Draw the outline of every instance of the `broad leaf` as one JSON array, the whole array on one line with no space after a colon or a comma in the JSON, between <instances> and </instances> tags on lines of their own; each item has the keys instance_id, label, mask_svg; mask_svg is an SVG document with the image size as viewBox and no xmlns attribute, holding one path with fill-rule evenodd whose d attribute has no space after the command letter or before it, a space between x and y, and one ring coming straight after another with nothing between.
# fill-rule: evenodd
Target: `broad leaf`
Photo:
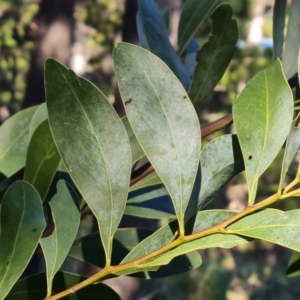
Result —
<instances>
[{"instance_id":1,"label":"broad leaf","mask_svg":"<svg viewBox=\"0 0 300 300\"><path fill-rule=\"evenodd\" d=\"M187 47L184 61L184 65L187 71L189 78L192 78L193 75L196 67L197 65L197 61L196 59L198 50L200 49L200 46L195 38L192 38L189 43Z\"/></svg>"},{"instance_id":2,"label":"broad leaf","mask_svg":"<svg viewBox=\"0 0 300 300\"><path fill-rule=\"evenodd\" d=\"M30 138L31 138L33 134L40 124L48 118L47 108L46 103L41 103L37 108L32 118L30 126L29 133Z\"/></svg>"},{"instance_id":3,"label":"broad leaf","mask_svg":"<svg viewBox=\"0 0 300 300\"><path fill-rule=\"evenodd\" d=\"M24 270L33 255L45 227L45 222L41 199L39 195L31 185L22 181L17 181L6 191L1 204L1 215L0 255L0 299L4 299L17 280Z\"/></svg>"},{"instance_id":4,"label":"broad leaf","mask_svg":"<svg viewBox=\"0 0 300 300\"><path fill-rule=\"evenodd\" d=\"M233 117L238 137L243 154L245 164L249 194L249 204L253 203L256 195L258 179L276 157L286 139L291 127L293 115L293 96L289 86L283 75L280 61L278 59L273 65L258 73L247 83L246 87L237 99L233 102Z\"/></svg>"},{"instance_id":5,"label":"broad leaf","mask_svg":"<svg viewBox=\"0 0 300 300\"><path fill-rule=\"evenodd\" d=\"M129 262L146 255L166 246L176 238L177 234L177 222L176 221L164 226L140 243L126 256L122 262L123 263ZM199 232L220 223L234 215L234 212L222 210L211 210L198 212L196 216L187 222L186 227L186 235L188 235ZM226 235L219 234L217 239L208 236L201 239L204 248L213 247L224 247L228 242L231 246L236 245L246 240L235 237L229 237ZM169 256L165 263L167 263L174 257L188 252L184 246L184 250L180 252L175 251L174 255L169 260ZM197 245L197 247L191 248L190 252L197 249L203 249ZM144 266L156 266L156 264L151 265L146 261Z\"/></svg>"},{"instance_id":6,"label":"broad leaf","mask_svg":"<svg viewBox=\"0 0 300 300\"><path fill-rule=\"evenodd\" d=\"M197 65L193 77L191 87L189 92L189 96L197 111L206 99L213 91L214 87L218 84L225 72L234 54L238 37L238 29L236 20L232 18L232 7L227 3L223 3L214 10L211 16L213 23L213 32L209 39L197 53ZM210 3L210 1L199 1L202 2Z\"/></svg>"},{"instance_id":7,"label":"broad leaf","mask_svg":"<svg viewBox=\"0 0 300 300\"><path fill-rule=\"evenodd\" d=\"M283 187L284 179L288 171L290 165L295 157L296 154L300 147L300 128L295 127L295 122L293 122L290 133L289 135L286 143L284 155L279 184L278 191L281 191Z\"/></svg>"},{"instance_id":8,"label":"broad leaf","mask_svg":"<svg viewBox=\"0 0 300 300\"><path fill-rule=\"evenodd\" d=\"M130 44L120 43L114 49L113 57L120 91L128 119L137 138L150 162L162 180L172 199L181 229L184 221L184 215L191 193L198 167L200 152L200 128L197 115L184 89L172 72L161 60L148 51Z\"/></svg>"},{"instance_id":9,"label":"broad leaf","mask_svg":"<svg viewBox=\"0 0 300 300\"><path fill-rule=\"evenodd\" d=\"M180 19L179 23L178 32L178 52L180 56L187 46L189 41L193 36L204 20L208 15L211 11L217 2L217 0L209 0L211 1L203 0L187 0L183 8Z\"/></svg>"},{"instance_id":10,"label":"broad leaf","mask_svg":"<svg viewBox=\"0 0 300 300\"><path fill-rule=\"evenodd\" d=\"M244 166L243 157L236 135L224 135L213 140L202 150L200 158L201 166L201 186L198 204L199 209L200 209L207 205L213 199L223 186L225 186L231 179L244 170Z\"/></svg>"},{"instance_id":11,"label":"broad leaf","mask_svg":"<svg viewBox=\"0 0 300 300\"><path fill-rule=\"evenodd\" d=\"M259 239L263 240L289 248L296 251L300 251L299 233L300 225L300 210L295 210L284 212L278 210L272 209L267 209L246 217L236 222L232 225L227 228L229 233L236 234L252 238Z\"/></svg>"},{"instance_id":12,"label":"broad leaf","mask_svg":"<svg viewBox=\"0 0 300 300\"><path fill-rule=\"evenodd\" d=\"M17 282L5 300L23 300L44 299L46 295L47 290L46 277L46 273L41 273L23 279ZM101 283L99 283L94 285L90 285L78 291L63 298L67 300L121 300L118 294L111 288ZM55 277L53 283L53 294L60 292L64 290L77 284L86 279L84 277L69 273L63 272L59 272Z\"/></svg>"},{"instance_id":13,"label":"broad leaf","mask_svg":"<svg viewBox=\"0 0 300 300\"><path fill-rule=\"evenodd\" d=\"M46 196L52 181L56 172L58 166L61 159L53 139L50 129L48 120L44 120L38 127L33 134L29 144L28 149L25 169L24 180L28 182L34 186L39 193L43 201Z\"/></svg>"},{"instance_id":14,"label":"broad leaf","mask_svg":"<svg viewBox=\"0 0 300 300\"><path fill-rule=\"evenodd\" d=\"M8 119L1 125L0 130L0 174L4 175L5 177L9 177L18 171L25 166L26 156L30 137L29 136L29 131L32 118L38 108L36 106L24 110L17 113Z\"/></svg>"},{"instance_id":15,"label":"broad leaf","mask_svg":"<svg viewBox=\"0 0 300 300\"><path fill-rule=\"evenodd\" d=\"M275 0L273 18L273 41L274 47L273 45L274 51L274 55L273 53L274 60L281 57L283 47L284 39L285 18L287 0Z\"/></svg>"},{"instance_id":16,"label":"broad leaf","mask_svg":"<svg viewBox=\"0 0 300 300\"><path fill-rule=\"evenodd\" d=\"M72 70L68 69L52 59L46 61L45 74L46 95L50 127L59 152L73 180L81 194L91 209L97 220L108 263L109 265L112 248L111 244L113 236L117 228L125 208L130 177L131 165L131 155L129 141L124 127L121 120L103 93L87 80L76 76Z\"/></svg>"},{"instance_id":17,"label":"broad leaf","mask_svg":"<svg viewBox=\"0 0 300 300\"><path fill-rule=\"evenodd\" d=\"M296 74L297 70L297 66L298 54L300 43L300 34L299 36L300 28L300 20L299 16L300 12L300 1L296 0L293 0L291 5L287 33L286 37L285 44L282 61L284 73L287 79L291 78L292 76Z\"/></svg>"},{"instance_id":18,"label":"broad leaf","mask_svg":"<svg viewBox=\"0 0 300 300\"><path fill-rule=\"evenodd\" d=\"M140 11L138 11L136 17L137 29L138 35L140 46L146 49L148 49L147 39L146 38L145 33L144 26L142 18Z\"/></svg>"},{"instance_id":19,"label":"broad leaf","mask_svg":"<svg viewBox=\"0 0 300 300\"><path fill-rule=\"evenodd\" d=\"M47 287L48 285L47 293L50 297L52 288L52 283L54 276L60 268L66 258L76 236L79 227L80 219L79 202L76 194L68 184L65 181L61 180L57 184L57 192L50 202L53 221L55 225L53 233L48 237L41 239L40 243L45 257L47 272Z\"/></svg>"},{"instance_id":20,"label":"broad leaf","mask_svg":"<svg viewBox=\"0 0 300 300\"><path fill-rule=\"evenodd\" d=\"M292 277L299 276L300 274L300 253L298 252L293 252L293 254L290 260L286 273L287 276Z\"/></svg>"},{"instance_id":21,"label":"broad leaf","mask_svg":"<svg viewBox=\"0 0 300 300\"><path fill-rule=\"evenodd\" d=\"M145 154L140 146L140 145L136 138L128 120L126 116L122 118L123 125L124 125L127 132L127 134L129 138L130 145L132 157L132 163L134 163L141 159Z\"/></svg>"},{"instance_id":22,"label":"broad leaf","mask_svg":"<svg viewBox=\"0 0 300 300\"><path fill-rule=\"evenodd\" d=\"M150 187L146 188L140 189L129 194L129 199L127 202L124 214L131 215L151 219L172 218L176 218L173 205L171 200L165 188L163 187Z\"/></svg>"},{"instance_id":23,"label":"broad leaf","mask_svg":"<svg viewBox=\"0 0 300 300\"><path fill-rule=\"evenodd\" d=\"M164 61L174 73L181 82L185 89L188 90L190 83L190 79L180 59L177 55L174 49L169 40L169 36L167 27L166 27L164 19L158 8L153 0L139 0L139 16L143 23L144 32L146 37L147 44L150 51Z\"/></svg>"}]
</instances>

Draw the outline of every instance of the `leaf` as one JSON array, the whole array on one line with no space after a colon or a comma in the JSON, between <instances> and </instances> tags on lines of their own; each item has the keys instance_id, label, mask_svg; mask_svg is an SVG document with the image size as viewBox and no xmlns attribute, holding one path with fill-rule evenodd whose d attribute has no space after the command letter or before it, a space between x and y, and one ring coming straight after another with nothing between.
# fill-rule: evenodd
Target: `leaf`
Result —
<instances>
[{"instance_id":1,"label":"leaf","mask_svg":"<svg viewBox=\"0 0 300 300\"><path fill-rule=\"evenodd\" d=\"M201 142L199 121L196 113L183 88L167 66L159 59L148 51L130 44L120 43L114 49L113 56L117 78L122 99L124 103L127 116L135 135L149 160L164 184L173 202L181 230L184 222L184 214L187 207L198 168Z\"/></svg>"},{"instance_id":2,"label":"leaf","mask_svg":"<svg viewBox=\"0 0 300 300\"><path fill-rule=\"evenodd\" d=\"M300 210L292 210L287 212L283 212L278 210L272 209L267 209L246 217L236 222L227 228L229 233L231 233L249 237L266 241L283 246L296 251L300 251L299 235L300 221Z\"/></svg>"},{"instance_id":3,"label":"leaf","mask_svg":"<svg viewBox=\"0 0 300 300\"><path fill-rule=\"evenodd\" d=\"M282 50L283 49L284 37L285 20L286 6L287 0L275 0L273 18L273 33L274 53L274 60L276 60L276 58L281 58Z\"/></svg>"},{"instance_id":4,"label":"leaf","mask_svg":"<svg viewBox=\"0 0 300 300\"><path fill-rule=\"evenodd\" d=\"M32 118L30 125L29 134L30 138L31 138L33 134L40 124L48 118L48 114L47 110L46 103L41 103L37 108Z\"/></svg>"},{"instance_id":5,"label":"leaf","mask_svg":"<svg viewBox=\"0 0 300 300\"><path fill-rule=\"evenodd\" d=\"M233 118L244 159L249 192L249 205L253 204L256 195L258 179L276 157L286 138L290 130L293 116L293 96L289 86L283 74L280 61L278 59L273 65L258 73L247 83L246 87L237 99L233 102Z\"/></svg>"},{"instance_id":6,"label":"leaf","mask_svg":"<svg viewBox=\"0 0 300 300\"><path fill-rule=\"evenodd\" d=\"M154 171L153 171L141 180L137 182L137 183L130 187L129 191L133 191L147 187L155 185L162 184L161 180L157 173Z\"/></svg>"},{"instance_id":7,"label":"leaf","mask_svg":"<svg viewBox=\"0 0 300 300\"><path fill-rule=\"evenodd\" d=\"M196 57L197 63L193 77L189 94L189 96L197 110L199 109L206 99L213 91L214 87L218 84L225 72L235 52L236 46L238 39L238 29L236 20L232 18L233 11L229 3L222 3L214 10L211 16L213 23L213 32L209 39L198 52ZM199 1L197 2L206 3L206 5L210 5L211 1Z\"/></svg>"},{"instance_id":8,"label":"leaf","mask_svg":"<svg viewBox=\"0 0 300 300\"><path fill-rule=\"evenodd\" d=\"M46 120L41 123L33 134L28 147L26 163L25 169L24 180L28 182L34 186L39 193L43 201L46 196L52 181L56 172L58 166L61 159L53 139L50 129L48 120Z\"/></svg>"},{"instance_id":9,"label":"leaf","mask_svg":"<svg viewBox=\"0 0 300 300\"><path fill-rule=\"evenodd\" d=\"M126 206L124 214L136 216L144 218L152 219L169 218L176 218L173 205L171 200L165 188L147 187L136 191L129 194L129 199Z\"/></svg>"},{"instance_id":10,"label":"leaf","mask_svg":"<svg viewBox=\"0 0 300 300\"><path fill-rule=\"evenodd\" d=\"M200 46L195 38L192 38L189 43L187 47L186 52L184 63L184 65L187 71L189 78L192 78L193 75L196 67L197 66L196 55L197 57L197 52L200 48Z\"/></svg>"},{"instance_id":11,"label":"leaf","mask_svg":"<svg viewBox=\"0 0 300 300\"><path fill-rule=\"evenodd\" d=\"M198 208L200 209L207 205L216 195L231 179L244 170L244 166L243 157L236 135L224 135L213 140L202 150L200 158L201 166L201 188L198 203Z\"/></svg>"},{"instance_id":12,"label":"leaf","mask_svg":"<svg viewBox=\"0 0 300 300\"><path fill-rule=\"evenodd\" d=\"M133 164L139 160L144 156L144 153L139 143L136 138L128 120L126 116L122 118L122 120L123 124L127 132L127 134L129 138L130 145L132 157L132 162Z\"/></svg>"},{"instance_id":13,"label":"leaf","mask_svg":"<svg viewBox=\"0 0 300 300\"><path fill-rule=\"evenodd\" d=\"M280 180L279 184L278 191L281 191L283 187L285 175L286 175L290 165L295 157L296 154L299 149L300 145L300 128L295 127L295 121L294 121L291 128L286 144L285 149L282 167L281 170Z\"/></svg>"},{"instance_id":14,"label":"leaf","mask_svg":"<svg viewBox=\"0 0 300 300\"><path fill-rule=\"evenodd\" d=\"M108 265L110 261L112 238L118 226L126 205L131 167L131 158L130 147L126 131L120 119L107 99L97 88L84 78L77 77L72 70L68 69L52 59L48 59L46 63L45 76L46 95L50 127L59 152L75 184L97 219Z\"/></svg>"},{"instance_id":15,"label":"leaf","mask_svg":"<svg viewBox=\"0 0 300 300\"><path fill-rule=\"evenodd\" d=\"M1 216L0 255L0 299L4 299L5 297L23 272L31 258L39 242L41 236L46 225L41 200L39 195L31 185L23 181L17 181L11 185L5 194L1 203Z\"/></svg>"},{"instance_id":16,"label":"leaf","mask_svg":"<svg viewBox=\"0 0 300 300\"><path fill-rule=\"evenodd\" d=\"M23 279L17 282L5 300L23 300L44 299L47 291L46 278L46 273L41 273ZM69 300L87 300L85 299L94 300L122 300L119 296L113 289L106 285L101 283L97 283L99 284L90 285L80 290L73 294L64 297L64 299ZM69 273L65 272L60 272L56 274L53 283L53 290L55 294L75 285L80 282L86 279L84 277Z\"/></svg>"},{"instance_id":17,"label":"leaf","mask_svg":"<svg viewBox=\"0 0 300 300\"><path fill-rule=\"evenodd\" d=\"M37 109L36 106L24 110L17 113L5 121L0 128L0 173L6 177L9 177L24 167L26 159L27 150L29 142L29 130L32 118Z\"/></svg>"},{"instance_id":18,"label":"leaf","mask_svg":"<svg viewBox=\"0 0 300 300\"><path fill-rule=\"evenodd\" d=\"M144 32L146 37L147 44L150 51L164 61L169 67L181 82L185 89L188 90L190 83L190 79L180 59L176 53L169 40L168 31L163 17L158 8L153 0L139 0L139 15L143 23Z\"/></svg>"},{"instance_id":19,"label":"leaf","mask_svg":"<svg viewBox=\"0 0 300 300\"><path fill-rule=\"evenodd\" d=\"M99 267L104 267L105 263L104 251L98 233L95 233L76 240L69 253L69 256L95 265ZM143 229L137 229L130 228L126 229L118 229L114 237L113 246L112 265L118 265L125 256L141 241L153 233L153 230ZM168 266L164 266L155 272L141 272L141 270L137 270L132 276L138 277L155 278L165 277L188 271L197 267L201 264L201 258L197 253L181 257Z\"/></svg>"},{"instance_id":20,"label":"leaf","mask_svg":"<svg viewBox=\"0 0 300 300\"><path fill-rule=\"evenodd\" d=\"M140 46L146 49L148 49L147 39L146 39L144 27L142 17L140 11L138 11L136 16L137 30Z\"/></svg>"},{"instance_id":21,"label":"leaf","mask_svg":"<svg viewBox=\"0 0 300 300\"><path fill-rule=\"evenodd\" d=\"M300 274L300 253L298 252L293 252L292 256L289 262L288 268L287 269L286 274L288 277L292 277L299 276Z\"/></svg>"},{"instance_id":22,"label":"leaf","mask_svg":"<svg viewBox=\"0 0 300 300\"><path fill-rule=\"evenodd\" d=\"M126 263L153 252L166 246L172 242L177 235L177 222L174 221L169 224L162 227L137 245L124 259L121 263ZM235 214L234 212L223 210L210 210L198 212L196 216L188 221L186 225L186 235L188 235L199 232L220 223ZM212 247L216 247L220 244L220 248L229 243L232 247L236 243L235 245L245 241L245 239L226 235L219 234L216 239L211 236L203 237L201 242L204 248L201 248L198 243L196 247L190 249L190 251ZM186 246L184 245L184 250L181 252L175 249L171 258L168 258L167 261L161 260L165 263L168 263L173 257L187 253ZM144 264L145 266L156 266L155 263L152 265L146 261ZM186 244L194 243L195 241ZM172 250L167 253L174 251Z\"/></svg>"},{"instance_id":23,"label":"leaf","mask_svg":"<svg viewBox=\"0 0 300 300\"><path fill-rule=\"evenodd\" d=\"M209 1L205 0L187 0L183 8L180 19L179 23L178 32L178 52L180 56L187 46L189 41L194 35L204 20L208 15L211 11L217 2L217 0L213 0Z\"/></svg>"},{"instance_id":24,"label":"leaf","mask_svg":"<svg viewBox=\"0 0 300 300\"><path fill-rule=\"evenodd\" d=\"M48 237L41 239L40 243L45 257L47 273L47 296L51 296L52 283L54 276L60 268L65 260L77 234L80 222L80 218L79 201L75 192L65 181L61 180L57 184L57 192L50 202L50 206L51 208L53 221L55 225L53 233Z\"/></svg>"},{"instance_id":25,"label":"leaf","mask_svg":"<svg viewBox=\"0 0 300 300\"><path fill-rule=\"evenodd\" d=\"M283 54L282 63L285 76L288 79L295 75L297 71L297 66L298 54L300 43L300 37L299 33L300 29L300 21L299 17L300 11L300 2L297 0L293 0L291 4L290 11L289 19L286 38L285 43L285 48Z\"/></svg>"},{"instance_id":26,"label":"leaf","mask_svg":"<svg viewBox=\"0 0 300 300\"><path fill-rule=\"evenodd\" d=\"M160 12L163 18L167 29L169 30L170 28L171 12L171 7L169 6L161 6L163 7L159 7Z\"/></svg>"}]
</instances>

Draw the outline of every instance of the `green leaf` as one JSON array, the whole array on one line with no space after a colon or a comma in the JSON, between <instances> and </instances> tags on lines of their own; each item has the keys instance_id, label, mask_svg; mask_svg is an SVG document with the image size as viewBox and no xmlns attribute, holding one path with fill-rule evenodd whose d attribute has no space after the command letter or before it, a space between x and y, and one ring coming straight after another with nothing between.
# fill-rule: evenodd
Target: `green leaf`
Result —
<instances>
[{"instance_id":1,"label":"green leaf","mask_svg":"<svg viewBox=\"0 0 300 300\"><path fill-rule=\"evenodd\" d=\"M0 251L0 299L3 299L8 293L24 270L31 258L39 242L41 236L46 225L41 200L39 195L31 185L23 181L17 181L9 187L5 194L1 203L1 220Z\"/></svg>"},{"instance_id":2,"label":"green leaf","mask_svg":"<svg viewBox=\"0 0 300 300\"><path fill-rule=\"evenodd\" d=\"M204 20L208 15L211 11L217 2L217 0L209 0L211 1L203 0L187 0L183 8L180 19L179 23L178 32L178 52L180 56L187 46L189 41L194 35Z\"/></svg>"},{"instance_id":3,"label":"green leaf","mask_svg":"<svg viewBox=\"0 0 300 300\"><path fill-rule=\"evenodd\" d=\"M156 172L154 171L148 175L141 180L137 182L137 183L130 187L129 191L133 191L144 188L150 186L161 184L162 182L160 178Z\"/></svg>"},{"instance_id":4,"label":"green leaf","mask_svg":"<svg viewBox=\"0 0 300 300\"><path fill-rule=\"evenodd\" d=\"M122 118L122 120L123 124L127 132L127 134L129 138L130 145L132 157L132 162L133 164L139 160L145 155L139 143L136 138L128 120L128 119L126 116Z\"/></svg>"},{"instance_id":5,"label":"green leaf","mask_svg":"<svg viewBox=\"0 0 300 300\"><path fill-rule=\"evenodd\" d=\"M279 184L278 191L281 191L283 187L285 177L290 165L295 157L296 154L299 149L300 145L300 128L294 127L296 119L293 123L286 143L284 155Z\"/></svg>"},{"instance_id":6,"label":"green leaf","mask_svg":"<svg viewBox=\"0 0 300 300\"><path fill-rule=\"evenodd\" d=\"M150 162L162 180L172 199L181 230L183 229L184 215L191 193L198 167L199 161L201 140L199 135L200 129L197 115L184 89L170 70L162 61L148 51L130 44L120 43L114 49L113 55L116 73L122 98L128 119L135 134Z\"/></svg>"},{"instance_id":7,"label":"green leaf","mask_svg":"<svg viewBox=\"0 0 300 300\"><path fill-rule=\"evenodd\" d=\"M170 42L168 30L165 24L165 21L163 17L158 8L153 0L139 0L139 15L143 24L144 31L146 38L147 44L150 51L164 61L174 73L181 82L185 89L188 90L190 83L190 79L184 66Z\"/></svg>"},{"instance_id":8,"label":"green leaf","mask_svg":"<svg viewBox=\"0 0 300 300\"><path fill-rule=\"evenodd\" d=\"M292 76L296 74L297 70L297 66L298 54L300 43L300 37L299 33L300 29L300 20L299 16L300 12L300 2L297 0L293 0L290 8L290 12L288 25L286 38L285 43L285 48L283 54L282 62L284 73L287 79L291 78Z\"/></svg>"},{"instance_id":9,"label":"green leaf","mask_svg":"<svg viewBox=\"0 0 300 300\"><path fill-rule=\"evenodd\" d=\"M162 227L140 243L126 256L122 262L123 263L129 262L153 252L166 246L172 242L177 235L177 222L175 220L169 224ZM210 247L220 247L237 245L247 240L233 236L219 234L216 237L208 236L201 239L201 243L197 243L194 241L187 244L192 246L190 248L186 248L186 244L178 247L185 246L179 249L179 251L175 249L170 251L171 256L166 255L162 261L162 262L167 263L176 256L181 255L194 250L207 248ZM196 216L188 221L186 225L186 235L188 235L196 233L211 227L222 222L235 214L234 212L223 210L200 211ZM157 266L156 262L152 265L146 261L141 267L146 266ZM196 243L196 246L195 248L192 243Z\"/></svg>"},{"instance_id":10,"label":"green leaf","mask_svg":"<svg viewBox=\"0 0 300 300\"><path fill-rule=\"evenodd\" d=\"M80 222L80 218L79 201L75 192L65 181L61 180L57 184L57 192L50 202L50 206L51 208L53 221L55 225L53 233L48 237L41 239L40 243L45 257L47 272L48 297L51 295L52 283L54 276L60 268L68 254L69 251L76 236Z\"/></svg>"},{"instance_id":11,"label":"green leaf","mask_svg":"<svg viewBox=\"0 0 300 300\"><path fill-rule=\"evenodd\" d=\"M151 219L172 218L176 218L173 205L168 193L165 188L148 187L130 193L129 196L124 213L127 215L131 215Z\"/></svg>"},{"instance_id":12,"label":"green leaf","mask_svg":"<svg viewBox=\"0 0 300 300\"><path fill-rule=\"evenodd\" d=\"M131 168L131 155L129 141L124 127L121 120L103 93L87 80L76 76L74 72L52 59L48 59L45 68L45 79L46 95L50 126L59 152L75 184L97 219L108 265L110 262L112 238L118 226L126 205Z\"/></svg>"},{"instance_id":13,"label":"green leaf","mask_svg":"<svg viewBox=\"0 0 300 300\"><path fill-rule=\"evenodd\" d=\"M274 47L273 45L274 50L274 54L273 56L275 61L277 58L281 58L282 50L283 49L284 37L285 20L286 6L287 0L275 0L273 18L273 39Z\"/></svg>"},{"instance_id":14,"label":"green leaf","mask_svg":"<svg viewBox=\"0 0 300 300\"><path fill-rule=\"evenodd\" d=\"M299 276L300 274L300 253L298 252L293 252L293 254L290 260L286 273L287 276L292 277Z\"/></svg>"},{"instance_id":15,"label":"green leaf","mask_svg":"<svg viewBox=\"0 0 300 300\"><path fill-rule=\"evenodd\" d=\"M26 163L25 169L24 180L28 182L34 186L39 193L43 201L46 196L52 181L56 172L58 166L61 159L53 139L50 129L48 120L46 120L41 123L33 134L28 147Z\"/></svg>"},{"instance_id":16,"label":"green leaf","mask_svg":"<svg viewBox=\"0 0 300 300\"><path fill-rule=\"evenodd\" d=\"M233 102L233 118L244 159L246 171L249 193L249 205L253 204L256 195L258 179L276 157L286 139L291 127L293 115L293 96L289 86L283 74L280 61L278 59L273 65L258 73L247 83L246 87L237 99Z\"/></svg>"},{"instance_id":17,"label":"green leaf","mask_svg":"<svg viewBox=\"0 0 300 300\"><path fill-rule=\"evenodd\" d=\"M198 204L199 209L200 209L207 205L216 195L220 190L223 187L236 175L244 170L244 166L243 157L236 135L224 135L213 140L202 150L200 158L201 166L201 186Z\"/></svg>"},{"instance_id":18,"label":"green leaf","mask_svg":"<svg viewBox=\"0 0 300 300\"><path fill-rule=\"evenodd\" d=\"M30 126L29 133L30 138L31 138L33 134L40 124L48 118L48 115L46 103L41 103L37 108L32 118Z\"/></svg>"},{"instance_id":19,"label":"green leaf","mask_svg":"<svg viewBox=\"0 0 300 300\"><path fill-rule=\"evenodd\" d=\"M0 128L0 173L6 177L9 177L24 167L26 159L27 150L29 142L29 130L32 118L37 109L36 106L24 110L17 113L5 121Z\"/></svg>"},{"instance_id":20,"label":"green leaf","mask_svg":"<svg viewBox=\"0 0 300 300\"><path fill-rule=\"evenodd\" d=\"M17 282L5 300L23 300L44 299L46 295L47 288L46 281L46 273L41 273L23 279ZM70 300L121 300L118 294L111 288L101 283L97 283L99 284L90 285L80 290L73 294L64 297L63 299ZM62 291L77 284L86 279L85 277L80 276L73 274L64 272L60 272L56 274L53 283L53 292L57 293Z\"/></svg>"},{"instance_id":21,"label":"green leaf","mask_svg":"<svg viewBox=\"0 0 300 300\"><path fill-rule=\"evenodd\" d=\"M263 240L289 248L296 251L300 251L299 235L300 223L300 210L292 210L287 212L283 212L278 210L272 209L267 209L246 217L236 222L227 228L229 233L236 234L253 238Z\"/></svg>"},{"instance_id":22,"label":"green leaf","mask_svg":"<svg viewBox=\"0 0 300 300\"><path fill-rule=\"evenodd\" d=\"M189 96L197 110L199 109L206 99L213 91L214 87L218 84L225 72L234 54L238 37L238 29L236 20L231 18L233 12L229 3L221 3L213 12L211 16L213 23L213 32L209 39L198 52L196 57L197 63L193 77L191 87L189 92ZM206 3L210 3L210 1L205 1Z\"/></svg>"}]
</instances>

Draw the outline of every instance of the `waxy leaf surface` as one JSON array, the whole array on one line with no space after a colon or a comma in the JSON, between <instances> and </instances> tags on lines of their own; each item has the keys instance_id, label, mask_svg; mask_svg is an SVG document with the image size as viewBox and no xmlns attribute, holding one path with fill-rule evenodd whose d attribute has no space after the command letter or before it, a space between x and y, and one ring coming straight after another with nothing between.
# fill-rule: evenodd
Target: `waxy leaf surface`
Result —
<instances>
[{"instance_id":1,"label":"waxy leaf surface","mask_svg":"<svg viewBox=\"0 0 300 300\"><path fill-rule=\"evenodd\" d=\"M72 178L83 197L91 209L97 220L108 263L111 255L111 244L113 236L118 226L126 205L131 167L131 154L129 142L126 132L121 120L103 93L87 80L76 76L74 72L52 59L48 59L45 68L45 82L47 103L50 127L59 152Z\"/></svg>"},{"instance_id":2,"label":"waxy leaf surface","mask_svg":"<svg viewBox=\"0 0 300 300\"><path fill-rule=\"evenodd\" d=\"M198 204L198 208L201 209L213 199L222 187L226 185L233 177L244 170L244 166L243 157L236 135L224 135L213 140L205 146L201 153L200 159L201 167L201 186Z\"/></svg>"},{"instance_id":3,"label":"waxy leaf surface","mask_svg":"<svg viewBox=\"0 0 300 300\"><path fill-rule=\"evenodd\" d=\"M33 115L30 126L29 133L30 138L31 138L33 134L40 124L48 118L48 115L46 103L43 103L38 106Z\"/></svg>"},{"instance_id":4,"label":"waxy leaf surface","mask_svg":"<svg viewBox=\"0 0 300 300\"><path fill-rule=\"evenodd\" d=\"M184 5L181 15L179 23L178 32L178 52L180 56L187 46L189 41L194 35L204 20L208 15L211 11L217 2L217 0L209 0L211 1L203 0L187 0Z\"/></svg>"},{"instance_id":5,"label":"waxy leaf surface","mask_svg":"<svg viewBox=\"0 0 300 300\"><path fill-rule=\"evenodd\" d=\"M65 181L61 180L57 182L57 194L51 199L50 204L52 214L52 218L55 226L52 234L48 237L41 239L41 246L45 257L47 273L48 296L51 296L52 283L54 276L62 265L75 239L79 226L80 220L79 201L75 192Z\"/></svg>"},{"instance_id":6,"label":"waxy leaf surface","mask_svg":"<svg viewBox=\"0 0 300 300\"><path fill-rule=\"evenodd\" d=\"M0 130L0 174L6 177L9 177L18 171L25 166L28 145L30 140L29 133L30 126L32 118L37 109L36 106L21 111L17 113L8 119L1 125Z\"/></svg>"},{"instance_id":7,"label":"waxy leaf surface","mask_svg":"<svg viewBox=\"0 0 300 300\"><path fill-rule=\"evenodd\" d=\"M31 258L39 242L41 236L46 225L43 210L41 199L36 190L29 184L23 181L17 181L11 185L5 194L1 203L1 221L0 250L0 299L4 299L24 270Z\"/></svg>"},{"instance_id":8,"label":"waxy leaf surface","mask_svg":"<svg viewBox=\"0 0 300 300\"><path fill-rule=\"evenodd\" d=\"M278 59L273 65L255 75L247 84L245 88L233 104L233 118L239 141L243 154L245 165L249 194L249 204L253 203L256 195L258 179L276 157L287 137L291 127L293 115L293 96L289 86L283 74L281 64Z\"/></svg>"},{"instance_id":9,"label":"waxy leaf surface","mask_svg":"<svg viewBox=\"0 0 300 300\"><path fill-rule=\"evenodd\" d=\"M300 225L300 209L284 212L273 209L267 209L248 216L236 222L227 228L229 233L236 234L252 238L259 239L283 246L296 251L300 251L299 233Z\"/></svg>"},{"instance_id":10,"label":"waxy leaf surface","mask_svg":"<svg viewBox=\"0 0 300 300\"><path fill-rule=\"evenodd\" d=\"M198 110L217 84L218 84L226 70L234 54L236 48L236 44L238 40L238 33L237 22L232 17L233 12L231 6L227 3L223 3L215 9L211 16L213 23L213 31L209 39L198 52L196 57L197 63L193 77L189 94L189 96L197 111ZM203 2L210 3L214 1L196 1L199 2Z\"/></svg>"},{"instance_id":11,"label":"waxy leaf surface","mask_svg":"<svg viewBox=\"0 0 300 300\"><path fill-rule=\"evenodd\" d=\"M43 201L46 196L52 181L56 172L58 166L61 159L53 139L50 129L48 120L44 120L38 127L33 134L30 141L28 148L25 170L24 179L26 181L33 185L39 193Z\"/></svg>"},{"instance_id":12,"label":"waxy leaf surface","mask_svg":"<svg viewBox=\"0 0 300 300\"><path fill-rule=\"evenodd\" d=\"M120 43L114 48L113 57L120 91L128 119L137 138L150 162L162 180L172 199L179 222L183 227L184 215L191 193L198 167L200 152L200 128L197 115L183 87L168 67L158 58L150 52L139 47L124 43Z\"/></svg>"}]
</instances>

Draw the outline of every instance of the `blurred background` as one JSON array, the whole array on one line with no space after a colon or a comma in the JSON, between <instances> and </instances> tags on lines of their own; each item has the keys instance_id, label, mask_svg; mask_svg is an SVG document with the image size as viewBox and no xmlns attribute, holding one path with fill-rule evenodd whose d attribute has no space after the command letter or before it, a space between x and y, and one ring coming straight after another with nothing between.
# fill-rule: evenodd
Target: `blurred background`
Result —
<instances>
[{"instance_id":1,"label":"blurred background","mask_svg":"<svg viewBox=\"0 0 300 300\"><path fill-rule=\"evenodd\" d=\"M135 16L138 8L136 0L0 0L0 124L20 109L39 104L45 101L43 85L43 67L46 58L52 57L73 69L78 75L86 77L105 93L121 116L124 112L118 94L111 55L113 47L117 42L122 41L138 44ZM265 299L300 299L300 290L299 279L286 277L285 272L292 251L263 242L252 242L232 249L213 249L202 251L203 265L199 268L188 273L164 279L148 281L127 277L107 281L122 295L122 300L149 299L199 300L206 299L252 300ZM249 78L272 63L272 21L274 0L226 0L232 5L239 28L239 40L234 58L225 74L201 112L201 124L213 121L230 112L233 99L241 92ZM225 208L240 210L246 206L247 194L244 173L231 182L207 208ZM259 188L259 198L267 197L277 191L283 152L278 157L262 178ZM172 43L176 49L177 28L180 14L184 0L156 0L157 5L171 10L170 37ZM201 46L208 38L212 27L209 17L195 34ZM297 198L279 204L277 208L286 209L298 208ZM291 180L297 169L296 162L290 169ZM220 135L225 132L219 132L207 138L204 143ZM227 132L233 132L234 128L229 128ZM91 273L97 270L90 268ZM287 17L289 12L288 0Z\"/></svg>"}]
</instances>

